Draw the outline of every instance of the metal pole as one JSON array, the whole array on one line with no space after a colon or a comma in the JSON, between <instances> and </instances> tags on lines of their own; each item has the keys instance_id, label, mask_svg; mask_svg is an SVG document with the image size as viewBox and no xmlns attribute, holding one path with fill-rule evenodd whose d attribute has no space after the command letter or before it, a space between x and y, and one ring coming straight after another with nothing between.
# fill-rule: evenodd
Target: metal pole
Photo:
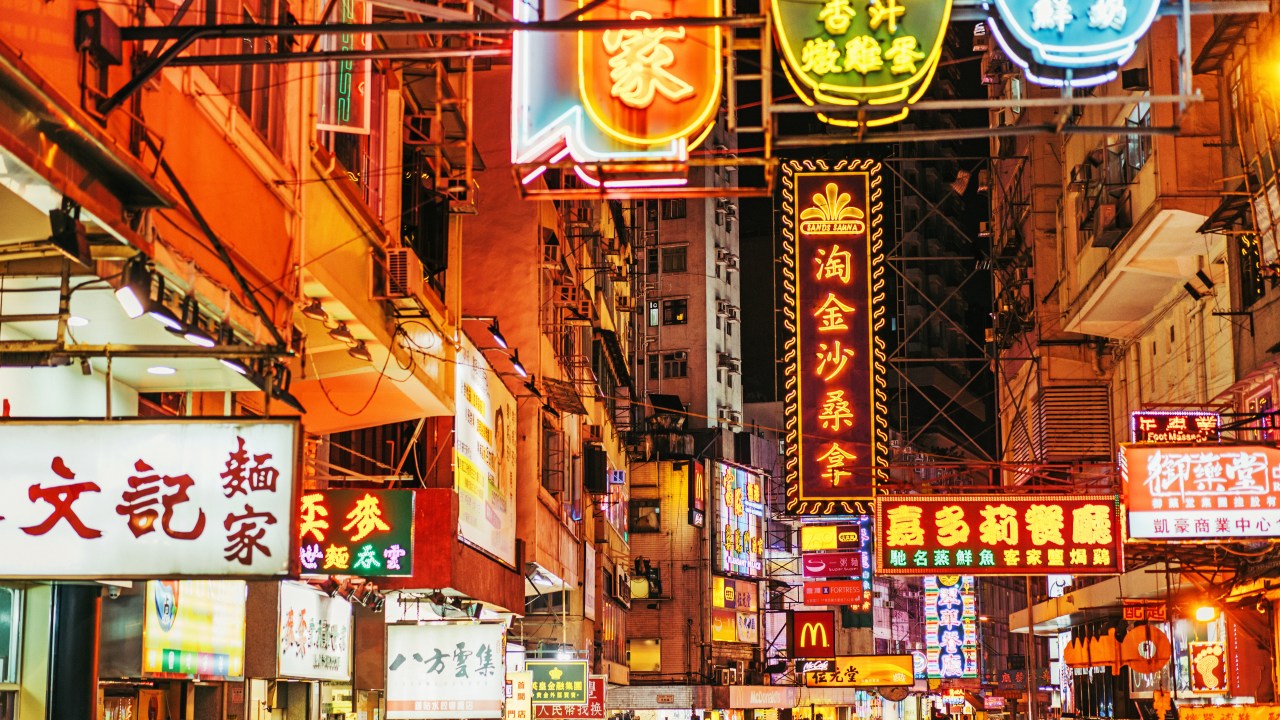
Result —
<instances>
[{"instance_id":1,"label":"metal pole","mask_svg":"<svg viewBox=\"0 0 1280 720\"><path fill-rule=\"evenodd\" d=\"M1036 677L1037 671L1035 636L1034 628L1035 624L1032 608L1033 602L1031 579L1029 575L1024 579L1027 605L1028 629L1026 648L1027 700L1027 720L1037 720L1038 715L1036 699L1037 685Z\"/></svg>"}]
</instances>

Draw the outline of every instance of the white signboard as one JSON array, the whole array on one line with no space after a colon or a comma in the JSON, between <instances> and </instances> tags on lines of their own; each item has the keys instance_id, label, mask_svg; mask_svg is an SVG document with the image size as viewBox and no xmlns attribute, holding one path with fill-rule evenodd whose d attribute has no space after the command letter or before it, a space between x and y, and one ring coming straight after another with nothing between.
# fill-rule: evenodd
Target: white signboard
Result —
<instances>
[{"instance_id":1,"label":"white signboard","mask_svg":"<svg viewBox=\"0 0 1280 720\"><path fill-rule=\"evenodd\" d=\"M352 631L352 608L348 601L330 596L303 583L281 582L279 597L278 656L278 678L293 678L349 681Z\"/></svg>"},{"instance_id":2,"label":"white signboard","mask_svg":"<svg viewBox=\"0 0 1280 720\"><path fill-rule=\"evenodd\" d=\"M470 339L463 335L456 368L455 464L455 485L459 498L459 534L463 539L514 567L515 559L516 412L515 399Z\"/></svg>"},{"instance_id":3,"label":"white signboard","mask_svg":"<svg viewBox=\"0 0 1280 720\"><path fill-rule=\"evenodd\" d=\"M0 578L121 578L266 576L286 574L293 558L291 526L294 512L298 425L290 421L209 421L184 419L164 421L0 421L0 457L4 458L0 497L0 546L19 550L0 557Z\"/></svg>"},{"instance_id":4,"label":"white signboard","mask_svg":"<svg viewBox=\"0 0 1280 720\"><path fill-rule=\"evenodd\" d=\"M499 623L481 624L421 624L387 626L386 716L388 720L428 720L440 718L502 718L506 672L502 652L504 645L504 625Z\"/></svg>"}]
</instances>

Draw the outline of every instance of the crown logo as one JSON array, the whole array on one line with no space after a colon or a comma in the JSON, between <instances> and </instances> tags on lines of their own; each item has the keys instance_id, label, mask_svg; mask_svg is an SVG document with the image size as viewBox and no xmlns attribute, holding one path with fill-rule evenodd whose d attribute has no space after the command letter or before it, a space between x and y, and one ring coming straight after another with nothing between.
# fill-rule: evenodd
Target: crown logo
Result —
<instances>
[{"instance_id":1,"label":"crown logo","mask_svg":"<svg viewBox=\"0 0 1280 720\"><path fill-rule=\"evenodd\" d=\"M563 672L559 667L554 667L549 671L549 675L552 680L559 680L563 676Z\"/></svg>"}]
</instances>

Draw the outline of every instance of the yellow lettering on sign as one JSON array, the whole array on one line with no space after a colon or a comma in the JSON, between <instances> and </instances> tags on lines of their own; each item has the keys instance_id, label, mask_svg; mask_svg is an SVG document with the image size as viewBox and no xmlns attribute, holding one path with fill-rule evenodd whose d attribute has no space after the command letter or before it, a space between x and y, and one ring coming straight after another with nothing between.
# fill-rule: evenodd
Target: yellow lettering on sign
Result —
<instances>
[{"instance_id":1,"label":"yellow lettering on sign","mask_svg":"<svg viewBox=\"0 0 1280 720\"><path fill-rule=\"evenodd\" d=\"M606 30L602 36L604 47L610 58L611 95L629 107L640 109L649 108L658 94L672 102L678 102L692 97L695 92L693 86L676 76L668 68L675 62L675 53L664 43L668 41L683 42L687 30L682 26L675 28L655 28L616 30ZM631 13L631 20L651 19L651 14L638 10Z\"/></svg>"},{"instance_id":2,"label":"yellow lettering on sign","mask_svg":"<svg viewBox=\"0 0 1280 720\"><path fill-rule=\"evenodd\" d=\"M882 69L883 65L881 44L874 37L867 35L861 35L848 40L845 44L846 53L843 66L845 71L854 70L864 75Z\"/></svg>"},{"instance_id":3,"label":"yellow lettering on sign","mask_svg":"<svg viewBox=\"0 0 1280 720\"><path fill-rule=\"evenodd\" d=\"M917 50L918 41L913 35L894 38L890 47L884 54L885 58L891 60L890 72L894 74L904 74L917 72L916 62L925 59L925 54Z\"/></svg>"},{"instance_id":4,"label":"yellow lettering on sign","mask_svg":"<svg viewBox=\"0 0 1280 720\"><path fill-rule=\"evenodd\" d=\"M836 526L805 526L801 528L800 541L801 549L805 551L833 550L838 547Z\"/></svg>"},{"instance_id":5,"label":"yellow lettering on sign","mask_svg":"<svg viewBox=\"0 0 1280 720\"><path fill-rule=\"evenodd\" d=\"M937 541L945 547L951 547L958 544L968 542L970 531L969 525L964 519L964 511L962 507L953 505L940 508L934 515L938 533Z\"/></svg>"},{"instance_id":6,"label":"yellow lettering on sign","mask_svg":"<svg viewBox=\"0 0 1280 720\"><path fill-rule=\"evenodd\" d=\"M892 508L886 512L887 526L885 532L885 545L889 547L920 546L924 543L923 529L921 524L922 510L921 506L902 505Z\"/></svg>"}]
</instances>

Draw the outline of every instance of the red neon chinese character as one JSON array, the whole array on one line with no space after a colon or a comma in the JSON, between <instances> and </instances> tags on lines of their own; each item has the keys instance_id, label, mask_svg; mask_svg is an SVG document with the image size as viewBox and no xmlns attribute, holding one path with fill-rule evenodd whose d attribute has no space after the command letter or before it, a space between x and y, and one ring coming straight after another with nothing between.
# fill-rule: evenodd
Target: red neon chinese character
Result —
<instances>
[{"instance_id":1,"label":"red neon chinese character","mask_svg":"<svg viewBox=\"0 0 1280 720\"><path fill-rule=\"evenodd\" d=\"M44 487L38 483L29 487L29 497L32 501L43 500L53 506L53 511L47 519L38 525L20 528L29 535L43 535L53 528L63 518L81 538L90 539L101 537L102 533L86 526L76 515L71 506L84 492L100 492L100 487L95 483L87 481L67 485ZM75 474L65 464L62 457L54 457L51 467L55 474L66 480L75 480Z\"/></svg>"}]
</instances>

